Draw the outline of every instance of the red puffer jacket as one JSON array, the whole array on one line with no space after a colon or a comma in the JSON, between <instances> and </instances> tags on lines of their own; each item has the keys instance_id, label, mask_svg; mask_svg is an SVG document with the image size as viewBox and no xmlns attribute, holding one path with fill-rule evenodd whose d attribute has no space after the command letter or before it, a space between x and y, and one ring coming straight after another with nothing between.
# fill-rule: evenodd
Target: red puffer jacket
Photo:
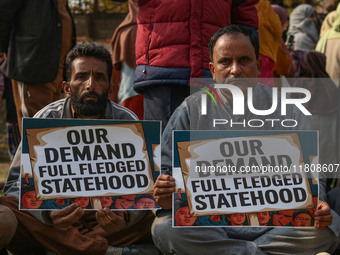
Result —
<instances>
[{"instance_id":1,"label":"red puffer jacket","mask_svg":"<svg viewBox=\"0 0 340 255\"><path fill-rule=\"evenodd\" d=\"M236 1L226 0L140 0L139 4L138 25L136 43L136 64L135 89L140 92L144 86L167 84L175 84L188 85L188 82L191 77L210 77L210 73L208 70L209 57L208 46L211 36L221 28L226 26L232 23L237 24L242 24L256 29L258 24L257 13L255 6L259 0L240 0Z\"/></svg>"}]
</instances>

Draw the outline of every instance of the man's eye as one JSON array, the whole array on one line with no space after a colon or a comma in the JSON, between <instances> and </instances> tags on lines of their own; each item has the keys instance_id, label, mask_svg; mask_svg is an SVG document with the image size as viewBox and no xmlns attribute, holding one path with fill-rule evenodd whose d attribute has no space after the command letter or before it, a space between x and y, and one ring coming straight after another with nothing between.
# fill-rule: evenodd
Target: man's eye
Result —
<instances>
[{"instance_id":1,"label":"man's eye","mask_svg":"<svg viewBox=\"0 0 340 255\"><path fill-rule=\"evenodd\" d=\"M106 77L103 75L97 75L97 77L96 78L100 80L106 80Z\"/></svg>"},{"instance_id":2,"label":"man's eye","mask_svg":"<svg viewBox=\"0 0 340 255\"><path fill-rule=\"evenodd\" d=\"M245 64L246 64L251 60L248 58L241 58L240 61L240 63L244 65Z\"/></svg>"},{"instance_id":3,"label":"man's eye","mask_svg":"<svg viewBox=\"0 0 340 255\"><path fill-rule=\"evenodd\" d=\"M220 64L227 66L229 66L231 61L229 60L224 60L220 62L222 63Z\"/></svg>"},{"instance_id":4,"label":"man's eye","mask_svg":"<svg viewBox=\"0 0 340 255\"><path fill-rule=\"evenodd\" d=\"M80 79L80 80L85 78L85 75L81 74L80 74L76 76L76 79Z\"/></svg>"}]
</instances>

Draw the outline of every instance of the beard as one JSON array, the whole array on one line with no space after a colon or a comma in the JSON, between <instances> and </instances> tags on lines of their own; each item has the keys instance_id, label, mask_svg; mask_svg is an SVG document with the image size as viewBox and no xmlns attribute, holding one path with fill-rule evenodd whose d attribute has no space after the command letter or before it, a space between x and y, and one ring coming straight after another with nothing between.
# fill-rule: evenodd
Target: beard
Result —
<instances>
[{"instance_id":1,"label":"beard","mask_svg":"<svg viewBox=\"0 0 340 255\"><path fill-rule=\"evenodd\" d=\"M75 112L80 115L83 116L96 116L105 113L108 97L108 92L104 92L103 94L99 94L94 91L84 92L79 98L76 94L71 94L71 100L72 106ZM85 101L84 100L84 99L89 96L94 96L98 97L96 102L91 100Z\"/></svg>"}]
</instances>

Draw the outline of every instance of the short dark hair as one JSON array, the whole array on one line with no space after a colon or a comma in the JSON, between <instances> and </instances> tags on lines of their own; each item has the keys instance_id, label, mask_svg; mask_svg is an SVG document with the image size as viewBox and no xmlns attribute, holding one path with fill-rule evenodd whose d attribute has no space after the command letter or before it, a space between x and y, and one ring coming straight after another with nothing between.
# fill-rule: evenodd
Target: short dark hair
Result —
<instances>
[{"instance_id":1,"label":"short dark hair","mask_svg":"<svg viewBox=\"0 0 340 255\"><path fill-rule=\"evenodd\" d=\"M255 30L250 29L244 26L233 24L228 26L227 26L219 30L212 36L210 41L209 44L209 56L211 61L213 62L213 50L217 41L222 35L226 34L231 35L239 33L243 34L249 38L254 48L256 56L256 59L260 58L259 57L259 42L258 37Z\"/></svg>"},{"instance_id":2,"label":"short dark hair","mask_svg":"<svg viewBox=\"0 0 340 255\"><path fill-rule=\"evenodd\" d=\"M108 81L110 82L112 74L113 66L112 62L111 55L108 50L103 47L104 46L97 45L93 43L83 43L78 45L77 45L72 49L69 51L65 60L65 64L66 74L67 80L70 81L71 77L72 69L72 65L73 61L77 58L84 57L93 57L98 59L104 62L106 62L107 66Z\"/></svg>"}]
</instances>

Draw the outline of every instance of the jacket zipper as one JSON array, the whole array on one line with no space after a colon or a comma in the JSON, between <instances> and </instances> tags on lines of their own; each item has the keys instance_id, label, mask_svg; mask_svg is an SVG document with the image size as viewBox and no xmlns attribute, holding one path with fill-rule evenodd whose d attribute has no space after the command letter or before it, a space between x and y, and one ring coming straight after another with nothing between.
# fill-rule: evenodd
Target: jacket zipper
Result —
<instances>
[{"instance_id":1,"label":"jacket zipper","mask_svg":"<svg viewBox=\"0 0 340 255\"><path fill-rule=\"evenodd\" d=\"M145 67L143 71L143 73L146 73L146 66L149 65L149 52L151 41L151 35L153 31L154 24L152 21L151 26L151 30L150 34L148 38L148 45L146 55L146 63Z\"/></svg>"}]
</instances>

